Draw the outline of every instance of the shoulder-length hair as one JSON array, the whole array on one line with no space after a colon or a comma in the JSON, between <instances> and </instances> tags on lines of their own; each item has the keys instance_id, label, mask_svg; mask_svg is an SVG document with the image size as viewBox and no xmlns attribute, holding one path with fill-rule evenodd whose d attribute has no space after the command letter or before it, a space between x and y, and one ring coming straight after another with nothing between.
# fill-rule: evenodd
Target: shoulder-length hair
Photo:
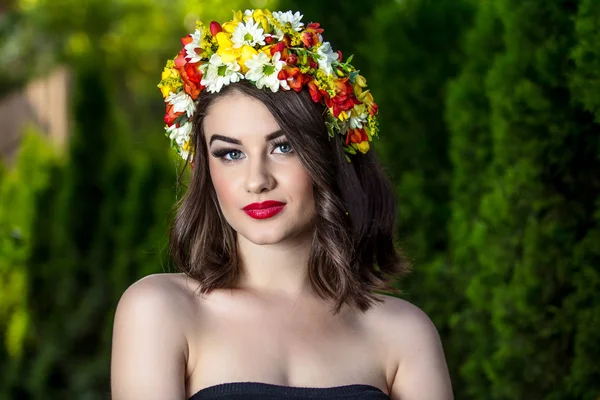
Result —
<instances>
[{"instance_id":1,"label":"shoulder-length hair","mask_svg":"<svg viewBox=\"0 0 600 400\"><path fill-rule=\"evenodd\" d=\"M235 91L259 100L267 107L283 131L313 182L316 219L308 265L308 275L313 289L321 298L335 300L335 314L346 304L356 306L362 311L368 310L378 300L373 291L398 291L392 287L393 280L407 272L409 265L396 249L394 240L396 208L392 187L371 149L367 154L353 155L349 164L346 159L340 137L330 138L325 125L324 106L313 102L307 90L299 92L282 90L275 92L258 89L246 80L223 87L219 93L202 93L193 120L192 145L194 149L193 168L190 185L178 205L170 233L170 253L175 264L180 270L200 283L200 292L204 294L214 289L234 287L239 275L240 262L235 232L229 225L221 212L210 176L208 162L208 152L204 138L203 121L215 99ZM235 119L235 109L230 116Z\"/></svg>"}]
</instances>

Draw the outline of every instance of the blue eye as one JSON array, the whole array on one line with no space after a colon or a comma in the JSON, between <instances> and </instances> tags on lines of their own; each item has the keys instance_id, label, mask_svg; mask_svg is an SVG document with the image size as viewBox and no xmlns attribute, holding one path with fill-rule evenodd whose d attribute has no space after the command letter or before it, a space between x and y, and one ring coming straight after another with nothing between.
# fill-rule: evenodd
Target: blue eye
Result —
<instances>
[{"instance_id":1,"label":"blue eye","mask_svg":"<svg viewBox=\"0 0 600 400\"><path fill-rule=\"evenodd\" d=\"M280 143L275 143L275 150L274 152L278 153L283 154L291 153L293 150L290 143L288 142L284 142ZM277 150L279 150L279 152L275 151Z\"/></svg>"},{"instance_id":2,"label":"blue eye","mask_svg":"<svg viewBox=\"0 0 600 400\"><path fill-rule=\"evenodd\" d=\"M231 151L225 154L223 158L224 158L227 160L233 160L231 161L237 160L241 158L242 152L235 150L236 151Z\"/></svg>"},{"instance_id":3,"label":"blue eye","mask_svg":"<svg viewBox=\"0 0 600 400\"><path fill-rule=\"evenodd\" d=\"M244 153L240 151L235 149L218 149L220 150L213 151L212 154L215 157L220 159L224 162L230 162L237 161L243 158Z\"/></svg>"}]
</instances>

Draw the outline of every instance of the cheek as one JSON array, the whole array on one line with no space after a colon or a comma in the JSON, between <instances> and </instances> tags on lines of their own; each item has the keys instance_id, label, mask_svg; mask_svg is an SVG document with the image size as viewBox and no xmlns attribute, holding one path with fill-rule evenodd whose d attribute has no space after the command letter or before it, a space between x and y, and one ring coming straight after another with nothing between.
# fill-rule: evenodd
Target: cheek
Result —
<instances>
[{"instance_id":1,"label":"cheek","mask_svg":"<svg viewBox=\"0 0 600 400\"><path fill-rule=\"evenodd\" d=\"M303 169L301 165L299 165L287 172L285 179L286 183L286 187L289 193L293 194L293 195L301 205L305 211L309 211L314 208L313 189L313 185L312 180L307 172Z\"/></svg>"},{"instance_id":2,"label":"cheek","mask_svg":"<svg viewBox=\"0 0 600 400\"><path fill-rule=\"evenodd\" d=\"M209 163L210 173L211 178L217 197L222 209L227 207L233 203L235 198L234 194L232 178L227 174L227 170L214 161L212 159Z\"/></svg>"}]
</instances>

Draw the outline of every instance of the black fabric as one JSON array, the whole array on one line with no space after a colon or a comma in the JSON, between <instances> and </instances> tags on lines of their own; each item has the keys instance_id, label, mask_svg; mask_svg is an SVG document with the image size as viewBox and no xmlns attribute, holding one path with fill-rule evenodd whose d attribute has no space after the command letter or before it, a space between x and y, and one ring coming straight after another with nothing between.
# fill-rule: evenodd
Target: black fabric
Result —
<instances>
[{"instance_id":1,"label":"black fabric","mask_svg":"<svg viewBox=\"0 0 600 400\"><path fill-rule=\"evenodd\" d=\"M357 384L342 386L321 388L305 387L295 387L253 382L232 382L208 387L199 391L188 400L207 400L211 399L230 400L263 400L302 399L338 399L367 400L390 400L390 397L383 392L379 388L369 385Z\"/></svg>"}]
</instances>

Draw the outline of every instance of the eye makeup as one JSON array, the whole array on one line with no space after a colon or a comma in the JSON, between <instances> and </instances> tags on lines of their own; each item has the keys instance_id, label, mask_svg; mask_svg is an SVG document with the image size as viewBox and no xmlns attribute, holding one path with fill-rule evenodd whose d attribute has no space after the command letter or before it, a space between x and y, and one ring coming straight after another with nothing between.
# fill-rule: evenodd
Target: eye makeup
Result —
<instances>
[{"instance_id":1,"label":"eye makeup","mask_svg":"<svg viewBox=\"0 0 600 400\"><path fill-rule=\"evenodd\" d=\"M244 158L244 153L240 150L236 148L223 148L219 149L216 149L210 152L213 157L218 158L222 161L226 163L234 162ZM290 149L287 151L283 151L274 153L280 155L285 155L292 154L294 151L292 147L290 142L284 137L281 136L269 142L272 148L272 152L277 149L281 147L286 147Z\"/></svg>"}]
</instances>

